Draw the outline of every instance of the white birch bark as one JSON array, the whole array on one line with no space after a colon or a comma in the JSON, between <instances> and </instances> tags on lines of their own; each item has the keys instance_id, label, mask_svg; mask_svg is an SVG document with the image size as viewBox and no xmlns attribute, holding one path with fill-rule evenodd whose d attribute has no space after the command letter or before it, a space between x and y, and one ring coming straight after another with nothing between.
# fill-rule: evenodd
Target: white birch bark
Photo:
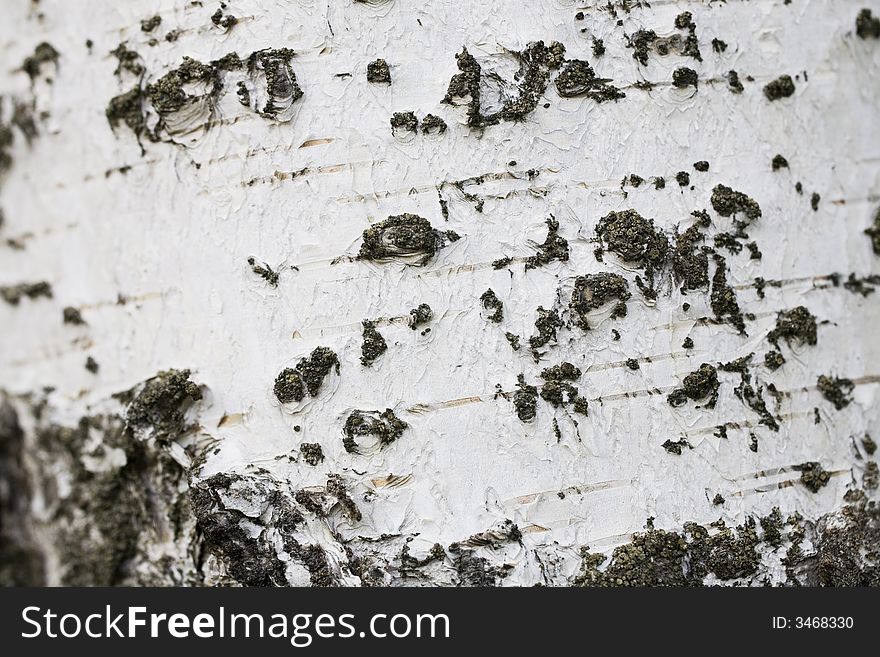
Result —
<instances>
[{"instance_id":1,"label":"white birch bark","mask_svg":"<svg viewBox=\"0 0 880 657\"><path fill-rule=\"evenodd\" d=\"M872 583L878 566L859 555L878 547L878 522L865 505L876 496L877 459L864 437L878 434L878 298L867 293L880 270L869 234L880 201L880 39L856 32L856 18L873 0L612 3L614 14L599 3L321 2L314 0L233 0L213 23L217 2L8 1L0 27L2 121L13 137L0 191L0 283L18 303L0 303L0 384L4 392L4 550L15 571L38 583L465 584L680 583L681 576L627 561L626 545L661 541L659 529L683 534L688 521L707 527L718 555L704 573L688 573L688 583ZM716 250L745 319L744 331L716 318L711 293L717 262L708 257L709 285L683 294L669 258L656 271L657 298L651 301L635 283L646 271L606 249L600 263L596 230L603 216L630 209L651 220L671 243L706 209L711 221L703 244ZM535 68L548 79L535 107L519 120L469 127L467 98L443 104L463 46L480 63L484 118L521 92L518 54L536 41L563 43L567 60L584 60L626 96L609 102L559 95L554 64ZM280 47L294 50L289 64L303 97L286 90L269 117L271 63L213 70L223 85L212 98L161 117L147 89L189 57L204 63ZM408 212L457 235L424 262L357 260L367 227ZM780 426L775 432L735 393L741 375L722 371L715 408L698 398L675 408L666 399L702 362L715 366L753 353L750 382ZM541 389L541 371L565 361L582 371L573 384L589 404L587 416L537 397L535 418L523 423L513 402L518 378ZM626 317L611 318L612 303L590 313L591 331L574 326L569 303L577 277L602 272L623 275L630 291ZM147 407L169 432L132 420L143 382L169 369L188 370L202 393L181 392L185 424L169 420L168 407ZM272 390L276 376L321 346L332 349L340 363L302 403L281 404ZM395 441L346 451L343 428L353 410L387 410L408 425ZM762 208L735 254L715 244L714 235L736 229L710 200L718 184L743 192ZM816 345L779 343L785 364L772 371L763 362L779 312L804 305L818 321ZM113 130L105 113L112 99L133 88L144 90L146 126L139 137L121 121ZM545 240L551 214L568 246L567 259L526 268ZM563 324L534 359L530 347L539 308L559 310ZM440 116L449 128L438 135L390 128L393 113ZM374 320L388 347L369 367L362 364L362 320ZM851 379L850 403L838 410L817 388L819 375ZM626 41L642 28L658 34L641 65ZM812 492L795 466L813 461L831 476ZM784 74L794 79L794 95L770 101L763 88ZM391 85L367 81L366 66L380 57L390 65ZM44 41L58 52L57 60L31 61L33 80L20 64ZM490 287L504 304L501 322L490 321L480 297ZM29 142L12 117L17 102L39 132ZM408 313L424 302L434 311L430 321L411 330ZM699 85L677 88L672 75L683 66L697 72ZM768 517L782 529L777 545L760 521L749 540L748 522ZM122 43L137 54L119 74L113 50ZM703 61L679 52L689 34L695 35ZM584 547L609 557L596 571L581 556ZM310 466L300 448L320 444L324 460ZM251 268L250 258L279 275L276 287ZM52 287L49 299L26 286L43 280ZM674 25L683 11L691 12L694 29ZM77 310L84 323L62 322L67 307ZM140 24L156 14L162 22L147 33ZM737 70L743 91L731 91L730 70ZM248 89L249 107L240 103L238 80ZM666 440L684 447L680 456L663 449ZM779 153L789 166L770 166ZM504 334L519 336L517 352ZM763 256L750 259L749 241Z\"/></svg>"}]
</instances>

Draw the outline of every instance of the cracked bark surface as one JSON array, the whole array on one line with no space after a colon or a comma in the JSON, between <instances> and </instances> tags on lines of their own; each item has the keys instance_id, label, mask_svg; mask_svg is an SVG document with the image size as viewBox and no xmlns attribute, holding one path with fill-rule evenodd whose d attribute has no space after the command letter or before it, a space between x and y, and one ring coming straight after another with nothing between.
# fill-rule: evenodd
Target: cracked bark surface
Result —
<instances>
[{"instance_id":1,"label":"cracked bark surface","mask_svg":"<svg viewBox=\"0 0 880 657\"><path fill-rule=\"evenodd\" d=\"M612 3L579 12L563 3L473 6L442 0L418 12L401 2L311 3L235 0L224 10L176 0L146 14L134 3L9 2L0 34L6 67L0 81L0 585L376 586L878 585L880 546L876 436L880 434L879 297L880 145L880 44L867 3L773 4L756 16L748 3Z\"/></svg>"}]
</instances>

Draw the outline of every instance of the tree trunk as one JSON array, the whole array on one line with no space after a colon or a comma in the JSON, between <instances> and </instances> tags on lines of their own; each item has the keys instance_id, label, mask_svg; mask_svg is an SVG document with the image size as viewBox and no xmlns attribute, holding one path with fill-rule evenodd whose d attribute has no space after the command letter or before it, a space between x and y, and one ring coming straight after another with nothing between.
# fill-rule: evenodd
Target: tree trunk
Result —
<instances>
[{"instance_id":1,"label":"tree trunk","mask_svg":"<svg viewBox=\"0 0 880 657\"><path fill-rule=\"evenodd\" d=\"M234 0L225 4L180 0L140 3L15 0L3 8L0 85L0 293L0 547L3 584L100 585L524 585L877 584L880 522L876 511L878 410L880 199L880 9L875 1L511 3Z\"/></svg>"}]
</instances>

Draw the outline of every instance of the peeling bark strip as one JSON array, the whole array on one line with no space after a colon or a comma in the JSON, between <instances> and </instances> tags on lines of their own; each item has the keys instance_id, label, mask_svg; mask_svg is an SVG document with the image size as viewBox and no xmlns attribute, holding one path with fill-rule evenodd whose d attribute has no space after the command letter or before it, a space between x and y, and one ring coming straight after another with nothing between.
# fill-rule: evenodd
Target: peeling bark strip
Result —
<instances>
[{"instance_id":1,"label":"peeling bark strip","mask_svg":"<svg viewBox=\"0 0 880 657\"><path fill-rule=\"evenodd\" d=\"M880 268L880 136L876 9L817 2L800 18L784 3L694 3L609 2L593 8L439 2L429 14L389 0L363 0L340 7L266 0L241 8L170 0L153 16L133 4L95 0L91 34L77 34L76 3L8 3L0 31L7 66L0 73L0 465L0 584L218 586L526 586L877 585L880 535L876 405L880 343L875 339ZM765 34L775 35L772 62L763 57Z\"/></svg>"}]
</instances>

